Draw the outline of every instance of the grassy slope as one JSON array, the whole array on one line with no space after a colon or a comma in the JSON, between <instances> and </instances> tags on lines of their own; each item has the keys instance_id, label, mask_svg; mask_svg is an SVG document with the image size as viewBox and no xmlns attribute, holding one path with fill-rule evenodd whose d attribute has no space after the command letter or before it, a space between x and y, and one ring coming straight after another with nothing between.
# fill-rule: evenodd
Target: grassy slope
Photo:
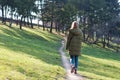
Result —
<instances>
[{"instance_id":1,"label":"grassy slope","mask_svg":"<svg viewBox=\"0 0 120 80\"><path fill-rule=\"evenodd\" d=\"M82 52L82 56L79 59L79 73L91 80L91 79L94 80L120 80L120 54L112 52L113 51L109 51L102 48L98 47L94 45L91 46L90 44L90 46L86 44L83 44Z\"/></svg>"},{"instance_id":2,"label":"grassy slope","mask_svg":"<svg viewBox=\"0 0 120 80\"><path fill-rule=\"evenodd\" d=\"M58 53L58 49L60 46L60 37L56 36L58 35L51 34L45 31L43 31L39 29L35 29L23 28L23 30L19 30L18 28L9 28L6 26L0 24L0 80L7 80L5 79L14 80L56 80L54 79L58 78L58 80L63 80L65 72L61 65L60 55Z\"/></svg>"},{"instance_id":3,"label":"grassy slope","mask_svg":"<svg viewBox=\"0 0 120 80\"><path fill-rule=\"evenodd\" d=\"M60 55L59 55L57 50L60 45L60 43L58 42L60 39L61 38L53 34L49 34L48 32L40 30L41 29L33 29L25 28L22 30L16 29L18 28L13 28L11 29L3 25L0 25L0 80L10 79L13 80L53 80L57 78L59 79L57 80L62 80L65 74L63 69L61 66L61 64ZM83 45L82 51L82 55L79 59L79 73L85 76L89 79L96 80L119 80L120 78L120 54L115 53L110 51L106 51L105 49L100 48L96 46L91 46L84 44Z\"/></svg>"}]
</instances>

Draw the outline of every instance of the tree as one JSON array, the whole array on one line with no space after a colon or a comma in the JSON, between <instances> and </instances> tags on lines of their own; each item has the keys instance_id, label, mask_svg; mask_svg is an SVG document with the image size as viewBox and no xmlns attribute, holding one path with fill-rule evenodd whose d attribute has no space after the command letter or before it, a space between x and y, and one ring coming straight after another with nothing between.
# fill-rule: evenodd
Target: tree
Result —
<instances>
[{"instance_id":1,"label":"tree","mask_svg":"<svg viewBox=\"0 0 120 80\"><path fill-rule=\"evenodd\" d=\"M35 2L37 0L16 0L17 6L17 10L16 10L19 15L21 18L20 25L20 29L22 29L22 24L23 18L29 17L31 21L31 28L33 28L32 20L33 18L32 12L35 13L39 12L38 11L38 7L37 9ZM28 4L25 4L26 3ZM22 5L22 6L21 7L21 5Z\"/></svg>"},{"instance_id":2,"label":"tree","mask_svg":"<svg viewBox=\"0 0 120 80\"><path fill-rule=\"evenodd\" d=\"M13 26L12 25L13 17L14 14L13 13L15 12L16 8L16 4L15 0L9 0L9 2L7 2L7 6L10 8L10 12L11 18L9 24L10 22L9 27Z\"/></svg>"},{"instance_id":3,"label":"tree","mask_svg":"<svg viewBox=\"0 0 120 80\"><path fill-rule=\"evenodd\" d=\"M45 3L43 9L43 13L42 11L43 15L43 18L42 19L47 22L51 22L50 28L50 32L52 32L53 24L54 22L56 30L57 31L61 31L59 29L61 28L63 30L65 25L69 26L70 25L72 21L76 19L77 10L76 9L72 4L68 3L66 3L66 0L45 0Z\"/></svg>"},{"instance_id":4,"label":"tree","mask_svg":"<svg viewBox=\"0 0 120 80\"><path fill-rule=\"evenodd\" d=\"M5 14L4 16L5 12L5 9L7 5L7 0L0 0L0 8L2 12L2 23L6 22L5 21Z\"/></svg>"}]
</instances>

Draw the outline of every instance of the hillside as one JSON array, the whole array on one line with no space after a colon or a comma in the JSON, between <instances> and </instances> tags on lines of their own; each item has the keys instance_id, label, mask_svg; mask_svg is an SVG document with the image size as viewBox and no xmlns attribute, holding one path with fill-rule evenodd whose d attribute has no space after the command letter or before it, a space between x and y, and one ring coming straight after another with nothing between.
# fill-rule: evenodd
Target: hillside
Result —
<instances>
[{"instance_id":1,"label":"hillside","mask_svg":"<svg viewBox=\"0 0 120 80\"><path fill-rule=\"evenodd\" d=\"M83 44L82 51L82 55L79 59L79 74L80 74L86 77L91 80L120 80L120 55L119 53L112 52L112 51L101 48L95 45L91 45Z\"/></svg>"},{"instance_id":2,"label":"hillside","mask_svg":"<svg viewBox=\"0 0 120 80\"><path fill-rule=\"evenodd\" d=\"M1 24L0 25L0 80L55 80L55 79L59 80L63 80L64 78L65 72L62 66L60 55L59 56L58 50L60 46L60 42L61 38L58 36L54 34L50 34L50 33L46 31L42 31L42 29L38 29L23 28L23 30L20 30L19 27L15 26L15 25L11 28L8 27Z\"/></svg>"},{"instance_id":3,"label":"hillside","mask_svg":"<svg viewBox=\"0 0 120 80\"><path fill-rule=\"evenodd\" d=\"M42 29L38 28L33 29L27 28L24 27L23 30L20 30L19 27L15 26L15 25L11 28L8 27L1 24L0 25L0 80L64 80L65 74L65 72L62 66L61 59L60 54L59 56L58 50L61 45L60 43L61 37L55 34L50 34L50 33L46 31L42 31ZM83 42L82 51L82 55L83 56L79 57L79 64L78 73L86 78L86 79L91 80L119 80L120 78L120 54L118 53L112 52L112 51L101 48L95 45L88 45L84 43Z\"/></svg>"}]
</instances>

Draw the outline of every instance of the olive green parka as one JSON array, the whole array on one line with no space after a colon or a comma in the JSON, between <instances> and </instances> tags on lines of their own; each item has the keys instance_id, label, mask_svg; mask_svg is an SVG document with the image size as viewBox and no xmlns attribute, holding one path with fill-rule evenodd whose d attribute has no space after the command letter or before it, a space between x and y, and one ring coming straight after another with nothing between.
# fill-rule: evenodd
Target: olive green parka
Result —
<instances>
[{"instance_id":1,"label":"olive green parka","mask_svg":"<svg viewBox=\"0 0 120 80\"><path fill-rule=\"evenodd\" d=\"M69 34L68 34L66 46L66 50L69 50L69 54L72 55L79 55L77 56L81 55L81 46L83 38L82 40L83 36L83 34L81 30L77 28L75 28L70 30L69 29Z\"/></svg>"}]
</instances>

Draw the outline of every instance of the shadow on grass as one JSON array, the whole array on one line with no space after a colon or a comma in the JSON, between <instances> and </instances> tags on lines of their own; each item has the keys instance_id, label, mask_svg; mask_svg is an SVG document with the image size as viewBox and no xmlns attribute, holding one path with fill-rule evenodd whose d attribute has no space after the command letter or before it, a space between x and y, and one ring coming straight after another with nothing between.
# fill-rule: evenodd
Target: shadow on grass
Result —
<instances>
[{"instance_id":1,"label":"shadow on grass","mask_svg":"<svg viewBox=\"0 0 120 80\"><path fill-rule=\"evenodd\" d=\"M56 40L54 44L53 42L54 41L50 41L46 40L44 37L33 33L29 31L24 30L20 30L15 28L10 29L0 28L3 32L5 34L0 34L0 43L4 43L2 44L0 44L2 46L6 47L8 49L12 50L16 52L22 52L26 54L34 56L34 57L43 61L49 64L62 66L59 64L61 63L60 60L60 55L56 53L58 53L58 51L57 51L60 45L60 43L59 45L57 41L60 39L58 39L51 37L50 40Z\"/></svg>"},{"instance_id":2,"label":"shadow on grass","mask_svg":"<svg viewBox=\"0 0 120 80\"><path fill-rule=\"evenodd\" d=\"M120 61L120 54L113 52L109 50L109 51L105 49L101 48L97 46L92 46L94 47L90 46L84 46L82 49L82 53L86 55L98 58L110 60L115 60Z\"/></svg>"},{"instance_id":3,"label":"shadow on grass","mask_svg":"<svg viewBox=\"0 0 120 80\"><path fill-rule=\"evenodd\" d=\"M119 65L120 58L120 54L114 53L116 52L109 51L105 49L101 48L97 46L93 46L85 45L82 47L82 52L83 56L80 57L79 66L79 70L87 75L85 77L89 79L95 79L95 76L94 78L93 75L99 76L99 78L102 77L104 77L100 79L102 79L106 77L107 78L113 78L118 79L120 76L118 76L119 72L120 74L119 70L120 68L117 66L116 66L117 64L118 63ZM111 65L111 61L115 62L113 61L117 62L115 63L116 65L112 64ZM104 61L104 60L109 60L105 62ZM98 61L96 61L97 59L95 58L98 58ZM103 62L102 60L103 58ZM109 62L110 60L110 64ZM116 75L114 75L115 73ZM96 78L97 79L97 76Z\"/></svg>"},{"instance_id":4,"label":"shadow on grass","mask_svg":"<svg viewBox=\"0 0 120 80\"><path fill-rule=\"evenodd\" d=\"M101 80L106 77L107 78L113 78L118 79L120 76L118 76L119 72L120 74L119 70L120 68L117 66L110 64L108 60L108 63L105 62L105 64L103 60L103 62L101 61L97 61L91 58L89 60L89 56L92 56L90 55L85 55L81 57L79 63L79 70L87 75L84 76L89 79L98 79L98 78L93 76L98 76L100 78L101 77L102 77ZM93 55L92 57L94 57ZM116 75L114 75L115 73Z\"/></svg>"}]
</instances>

